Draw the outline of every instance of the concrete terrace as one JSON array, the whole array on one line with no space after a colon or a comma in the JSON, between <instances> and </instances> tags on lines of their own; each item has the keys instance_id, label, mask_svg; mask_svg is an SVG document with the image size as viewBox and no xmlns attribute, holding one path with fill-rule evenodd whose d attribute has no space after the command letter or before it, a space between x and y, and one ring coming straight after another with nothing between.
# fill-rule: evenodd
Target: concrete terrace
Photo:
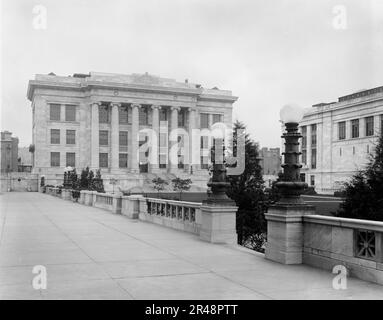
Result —
<instances>
[{"instance_id":1,"label":"concrete terrace","mask_svg":"<svg viewBox=\"0 0 383 320\"><path fill-rule=\"evenodd\" d=\"M237 246L216 245L204 242L195 236L114 214L103 210L74 203L39 193L5 193L0 195L0 299L383 299L383 287L349 277L347 290L336 290L332 288L332 273L302 265L288 266L265 260L263 255ZM43 265L47 268L48 286L46 290L34 290L31 285L34 275L31 269L36 265Z\"/></svg>"}]
</instances>

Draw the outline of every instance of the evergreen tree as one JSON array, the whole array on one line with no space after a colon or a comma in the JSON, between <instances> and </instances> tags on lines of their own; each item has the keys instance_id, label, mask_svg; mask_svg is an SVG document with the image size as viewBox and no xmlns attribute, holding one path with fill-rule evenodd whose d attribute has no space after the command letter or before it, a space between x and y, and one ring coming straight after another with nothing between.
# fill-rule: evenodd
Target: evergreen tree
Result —
<instances>
[{"instance_id":1,"label":"evergreen tree","mask_svg":"<svg viewBox=\"0 0 383 320\"><path fill-rule=\"evenodd\" d=\"M94 174L92 170L89 170L87 179L88 181L88 190L95 190L94 187L94 181L93 183L94 178Z\"/></svg>"},{"instance_id":2,"label":"evergreen tree","mask_svg":"<svg viewBox=\"0 0 383 320\"><path fill-rule=\"evenodd\" d=\"M83 190L87 190L89 187L89 179L88 181L89 173L89 167L86 167L86 168L82 170L80 177L80 188Z\"/></svg>"},{"instance_id":3,"label":"evergreen tree","mask_svg":"<svg viewBox=\"0 0 383 320\"><path fill-rule=\"evenodd\" d=\"M258 158L258 147L256 143L250 139L249 135L245 133L245 167L244 171L241 175L233 176L227 176L230 183L230 187L227 193L228 196L235 201L238 208L236 219L236 225L238 237L238 244L246 246L258 251L264 251L263 246L266 240L266 222L264 214L267 209L267 199L264 192L264 182L262 176L262 172ZM232 152L235 157L237 153L237 130L246 128L243 123L236 121L234 124L234 129L232 145Z\"/></svg>"},{"instance_id":4,"label":"evergreen tree","mask_svg":"<svg viewBox=\"0 0 383 320\"><path fill-rule=\"evenodd\" d=\"M98 192L103 193L105 192L103 182L103 180L101 176L101 170L99 169L97 170L96 171L96 175L94 179L93 180L93 186L94 190Z\"/></svg>"},{"instance_id":5,"label":"evergreen tree","mask_svg":"<svg viewBox=\"0 0 383 320\"><path fill-rule=\"evenodd\" d=\"M355 174L349 182L345 184L345 197L344 201L335 215L342 217L360 219L383 221L383 133L380 137L376 146L374 154L370 156L370 160L365 170L362 170Z\"/></svg>"}]
</instances>

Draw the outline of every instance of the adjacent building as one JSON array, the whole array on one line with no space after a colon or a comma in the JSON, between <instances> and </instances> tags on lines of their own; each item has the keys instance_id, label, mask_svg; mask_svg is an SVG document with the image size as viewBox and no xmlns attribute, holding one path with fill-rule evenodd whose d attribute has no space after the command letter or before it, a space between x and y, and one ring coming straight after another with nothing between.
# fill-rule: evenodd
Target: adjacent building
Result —
<instances>
[{"instance_id":1,"label":"adjacent building","mask_svg":"<svg viewBox=\"0 0 383 320\"><path fill-rule=\"evenodd\" d=\"M192 176L193 184L205 187L208 179L207 167L211 140L208 136L194 137L193 144L183 138L188 135L191 140L193 129L209 129L212 124L220 122L232 127L232 104L238 99L229 91L216 88L207 89L198 84L177 81L147 74L124 75L92 72L88 74L75 74L71 76L58 76L52 73L48 75L37 75L29 82L27 97L31 101L33 126L32 135L34 152L33 157L32 172L44 176L48 184L61 184L65 167L75 167L78 171L88 166L92 169L101 169L104 180L117 179L120 187L125 190L135 186L145 187L145 183L158 176L170 179L176 176ZM178 129L176 140L181 147L177 152L177 162L170 161L170 151L175 142L171 133ZM144 129L150 129L159 134L156 141L148 139ZM138 149L144 144L148 144L150 149L139 155ZM191 148L198 143L198 161L195 161L195 151ZM148 164L143 160L145 156L153 160L153 154L156 160Z\"/></svg>"},{"instance_id":2,"label":"adjacent building","mask_svg":"<svg viewBox=\"0 0 383 320\"><path fill-rule=\"evenodd\" d=\"M12 132L7 131L3 131L1 133L1 173L18 172L18 147L19 139L12 136Z\"/></svg>"},{"instance_id":3,"label":"adjacent building","mask_svg":"<svg viewBox=\"0 0 383 320\"><path fill-rule=\"evenodd\" d=\"M278 178L278 174L282 171L281 164L281 157L280 148L270 148L264 147L259 150L260 165L262 169L263 181L264 179L266 187L271 187L273 181L274 181Z\"/></svg>"},{"instance_id":4,"label":"adjacent building","mask_svg":"<svg viewBox=\"0 0 383 320\"><path fill-rule=\"evenodd\" d=\"M303 136L301 146L301 161L303 165L301 172L301 179L314 187L318 193L331 194L342 188L343 183L359 170L364 168L369 159L369 155L373 152L379 135L383 130L383 86L358 92L340 97L337 102L315 104L308 110L300 124L301 132Z\"/></svg>"},{"instance_id":5,"label":"adjacent building","mask_svg":"<svg viewBox=\"0 0 383 320\"><path fill-rule=\"evenodd\" d=\"M29 149L29 147L19 147L18 152L18 172L31 172L32 166L32 159L31 157L32 155Z\"/></svg>"}]
</instances>

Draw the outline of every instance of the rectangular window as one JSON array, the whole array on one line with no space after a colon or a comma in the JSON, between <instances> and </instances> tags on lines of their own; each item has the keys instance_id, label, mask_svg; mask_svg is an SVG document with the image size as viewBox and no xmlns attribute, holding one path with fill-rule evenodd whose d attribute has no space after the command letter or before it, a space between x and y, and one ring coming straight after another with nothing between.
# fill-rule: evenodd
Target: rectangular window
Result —
<instances>
[{"instance_id":1,"label":"rectangular window","mask_svg":"<svg viewBox=\"0 0 383 320\"><path fill-rule=\"evenodd\" d=\"M60 144L60 130L58 129L52 129L50 130L51 136L51 144Z\"/></svg>"},{"instance_id":2,"label":"rectangular window","mask_svg":"<svg viewBox=\"0 0 383 320\"><path fill-rule=\"evenodd\" d=\"M302 149L306 148L307 146L307 128L306 126L302 126L301 128L302 140Z\"/></svg>"},{"instance_id":3,"label":"rectangular window","mask_svg":"<svg viewBox=\"0 0 383 320\"><path fill-rule=\"evenodd\" d=\"M167 156L164 154L160 154L159 157L159 168L166 168L167 166Z\"/></svg>"},{"instance_id":4,"label":"rectangular window","mask_svg":"<svg viewBox=\"0 0 383 320\"><path fill-rule=\"evenodd\" d=\"M302 150L302 164L307 164L307 150Z\"/></svg>"},{"instance_id":5,"label":"rectangular window","mask_svg":"<svg viewBox=\"0 0 383 320\"><path fill-rule=\"evenodd\" d=\"M100 153L99 156L99 166L102 168L108 168L108 153Z\"/></svg>"},{"instance_id":6,"label":"rectangular window","mask_svg":"<svg viewBox=\"0 0 383 320\"><path fill-rule=\"evenodd\" d=\"M315 124L311 125L311 144L312 146L316 146L317 144L317 126L318 125Z\"/></svg>"},{"instance_id":7,"label":"rectangular window","mask_svg":"<svg viewBox=\"0 0 383 320\"><path fill-rule=\"evenodd\" d=\"M51 152L51 167L59 167L60 165L60 152Z\"/></svg>"},{"instance_id":8,"label":"rectangular window","mask_svg":"<svg viewBox=\"0 0 383 320\"><path fill-rule=\"evenodd\" d=\"M128 124L128 107L126 106L122 106L120 107L119 108L119 123L122 124Z\"/></svg>"},{"instance_id":9,"label":"rectangular window","mask_svg":"<svg viewBox=\"0 0 383 320\"><path fill-rule=\"evenodd\" d=\"M72 105L66 105L65 108L65 120L68 121L76 121L76 106Z\"/></svg>"},{"instance_id":10,"label":"rectangular window","mask_svg":"<svg viewBox=\"0 0 383 320\"><path fill-rule=\"evenodd\" d=\"M66 130L66 144L73 144L77 143L74 141L76 140L75 137L75 132L77 131L73 130Z\"/></svg>"},{"instance_id":11,"label":"rectangular window","mask_svg":"<svg viewBox=\"0 0 383 320\"><path fill-rule=\"evenodd\" d=\"M209 114L205 113L201 113L200 116L200 125L201 129L206 128L210 127L209 126Z\"/></svg>"},{"instance_id":12,"label":"rectangular window","mask_svg":"<svg viewBox=\"0 0 383 320\"><path fill-rule=\"evenodd\" d=\"M128 166L128 155L125 153L120 153L119 156L119 167L122 168L127 168Z\"/></svg>"},{"instance_id":13,"label":"rectangular window","mask_svg":"<svg viewBox=\"0 0 383 320\"><path fill-rule=\"evenodd\" d=\"M222 114L213 114L213 124L221 122L224 122L222 121L223 117Z\"/></svg>"},{"instance_id":14,"label":"rectangular window","mask_svg":"<svg viewBox=\"0 0 383 320\"><path fill-rule=\"evenodd\" d=\"M119 131L119 147L120 151L127 151L128 145L128 131Z\"/></svg>"},{"instance_id":15,"label":"rectangular window","mask_svg":"<svg viewBox=\"0 0 383 320\"><path fill-rule=\"evenodd\" d=\"M311 186L315 186L315 176L314 175L310 175L310 184Z\"/></svg>"},{"instance_id":16,"label":"rectangular window","mask_svg":"<svg viewBox=\"0 0 383 320\"><path fill-rule=\"evenodd\" d=\"M374 134L374 117L372 116L365 118L365 135L368 136L373 136Z\"/></svg>"},{"instance_id":17,"label":"rectangular window","mask_svg":"<svg viewBox=\"0 0 383 320\"><path fill-rule=\"evenodd\" d=\"M144 107L140 107L142 108L139 108L139 124L142 125L148 125L148 119L149 121L148 117L149 113L148 114L148 109Z\"/></svg>"},{"instance_id":18,"label":"rectangular window","mask_svg":"<svg viewBox=\"0 0 383 320\"><path fill-rule=\"evenodd\" d=\"M355 119L351 121L351 134L352 138L358 138L359 136L359 119Z\"/></svg>"},{"instance_id":19,"label":"rectangular window","mask_svg":"<svg viewBox=\"0 0 383 320\"><path fill-rule=\"evenodd\" d=\"M108 123L110 122L109 115L109 110L108 106L101 105L100 107L99 105L99 123Z\"/></svg>"},{"instance_id":20,"label":"rectangular window","mask_svg":"<svg viewBox=\"0 0 383 320\"><path fill-rule=\"evenodd\" d=\"M108 131L106 130L100 130L99 133L99 145L102 146L108 146Z\"/></svg>"},{"instance_id":21,"label":"rectangular window","mask_svg":"<svg viewBox=\"0 0 383 320\"><path fill-rule=\"evenodd\" d=\"M311 167L312 169L316 169L316 164L317 156L316 149L312 149L311 152Z\"/></svg>"},{"instance_id":22,"label":"rectangular window","mask_svg":"<svg viewBox=\"0 0 383 320\"><path fill-rule=\"evenodd\" d=\"M344 122L339 122L338 125L338 138L339 140L343 140L346 139L346 122L342 121Z\"/></svg>"},{"instance_id":23,"label":"rectangular window","mask_svg":"<svg viewBox=\"0 0 383 320\"><path fill-rule=\"evenodd\" d=\"M59 121L60 121L61 107L61 105L59 104L50 104L50 120Z\"/></svg>"},{"instance_id":24,"label":"rectangular window","mask_svg":"<svg viewBox=\"0 0 383 320\"><path fill-rule=\"evenodd\" d=\"M66 153L66 166L75 167L75 153Z\"/></svg>"}]
</instances>

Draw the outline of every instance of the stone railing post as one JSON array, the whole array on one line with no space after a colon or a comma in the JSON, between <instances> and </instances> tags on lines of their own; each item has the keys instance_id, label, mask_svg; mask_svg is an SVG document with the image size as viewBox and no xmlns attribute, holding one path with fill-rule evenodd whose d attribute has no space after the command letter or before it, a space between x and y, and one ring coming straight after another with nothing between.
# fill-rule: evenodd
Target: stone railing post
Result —
<instances>
[{"instance_id":1,"label":"stone railing post","mask_svg":"<svg viewBox=\"0 0 383 320\"><path fill-rule=\"evenodd\" d=\"M238 208L232 204L231 206L225 205L208 205L204 203L201 207L201 223L200 238L203 240L208 241L212 243L222 243L233 244L237 243L236 222L236 213Z\"/></svg>"},{"instance_id":2,"label":"stone railing post","mask_svg":"<svg viewBox=\"0 0 383 320\"><path fill-rule=\"evenodd\" d=\"M61 195L63 200L71 200L71 190L67 189L62 189L62 195Z\"/></svg>"},{"instance_id":3,"label":"stone railing post","mask_svg":"<svg viewBox=\"0 0 383 320\"><path fill-rule=\"evenodd\" d=\"M139 211L138 213L139 219L141 214L145 214L147 211L147 202L146 198L143 197L138 199L139 201Z\"/></svg>"},{"instance_id":4,"label":"stone railing post","mask_svg":"<svg viewBox=\"0 0 383 320\"><path fill-rule=\"evenodd\" d=\"M98 192L96 191L92 191L92 204L90 205L95 206L96 200L97 200L97 196Z\"/></svg>"},{"instance_id":5,"label":"stone railing post","mask_svg":"<svg viewBox=\"0 0 383 320\"><path fill-rule=\"evenodd\" d=\"M140 203L140 199L144 197L141 195L129 195L131 196L126 196L122 197L122 206L121 213L126 216L132 219L138 219L139 215Z\"/></svg>"},{"instance_id":6,"label":"stone railing post","mask_svg":"<svg viewBox=\"0 0 383 320\"><path fill-rule=\"evenodd\" d=\"M81 190L80 192L79 203L81 204L85 204L85 190Z\"/></svg>"},{"instance_id":7,"label":"stone railing post","mask_svg":"<svg viewBox=\"0 0 383 320\"><path fill-rule=\"evenodd\" d=\"M119 194L116 194L112 195L112 212L116 214L121 214L122 204L122 196Z\"/></svg>"},{"instance_id":8,"label":"stone railing post","mask_svg":"<svg viewBox=\"0 0 383 320\"><path fill-rule=\"evenodd\" d=\"M302 264L303 248L303 216L311 214L315 214L315 207L309 205L299 204L295 205L287 204L277 204L270 207L265 216L267 220L267 242L265 254L265 257L270 260L285 264Z\"/></svg>"}]
</instances>

